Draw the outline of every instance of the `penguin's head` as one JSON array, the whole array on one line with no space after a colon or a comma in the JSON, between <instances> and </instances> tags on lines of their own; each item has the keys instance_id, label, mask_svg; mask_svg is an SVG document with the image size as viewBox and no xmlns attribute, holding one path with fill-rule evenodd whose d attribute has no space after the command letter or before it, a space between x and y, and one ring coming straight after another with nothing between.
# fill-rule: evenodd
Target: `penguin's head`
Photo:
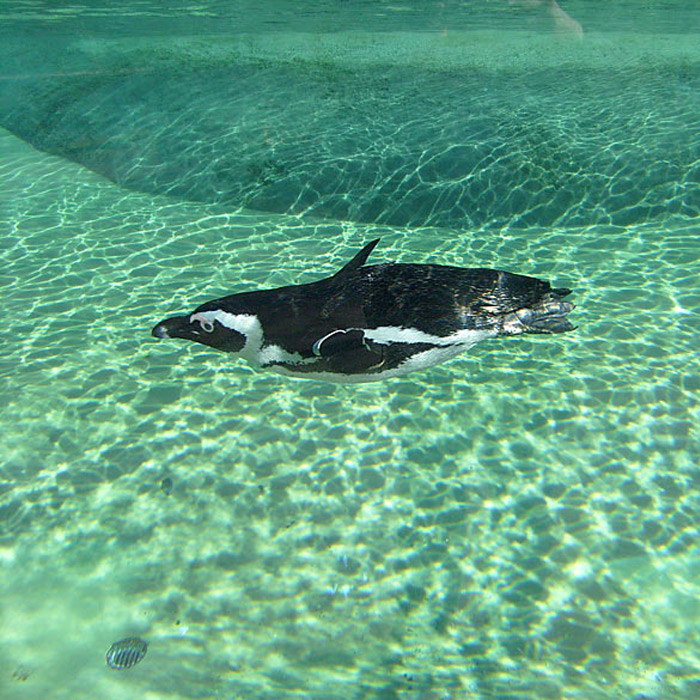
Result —
<instances>
[{"instance_id":1,"label":"penguin's head","mask_svg":"<svg viewBox=\"0 0 700 700\"><path fill-rule=\"evenodd\" d=\"M205 310L197 309L194 313L184 316L177 316L168 318L158 323L152 330L152 335L158 339L173 338L181 338L200 343L221 351L235 353L241 352L249 339L245 329L240 322L241 316L228 313L222 310Z\"/></svg>"}]
</instances>

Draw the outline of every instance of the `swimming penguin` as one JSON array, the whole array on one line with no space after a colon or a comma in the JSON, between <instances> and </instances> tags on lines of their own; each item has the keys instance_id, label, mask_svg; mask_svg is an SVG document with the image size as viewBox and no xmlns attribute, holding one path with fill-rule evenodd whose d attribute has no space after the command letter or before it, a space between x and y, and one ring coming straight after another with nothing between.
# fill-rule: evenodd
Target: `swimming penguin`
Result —
<instances>
[{"instance_id":1,"label":"swimming penguin","mask_svg":"<svg viewBox=\"0 0 700 700\"><path fill-rule=\"evenodd\" d=\"M333 276L311 283L236 294L204 303L188 315L166 318L151 330L155 338L183 338L244 357L253 364L290 376L321 379L343 383L376 381L432 366L454 357L483 339L506 335L562 333L575 328L566 317L575 305L562 299L572 290L551 287L549 282L503 271L481 268L472 269L426 264L387 263L365 266L368 257L380 239L371 241Z\"/></svg>"}]
</instances>

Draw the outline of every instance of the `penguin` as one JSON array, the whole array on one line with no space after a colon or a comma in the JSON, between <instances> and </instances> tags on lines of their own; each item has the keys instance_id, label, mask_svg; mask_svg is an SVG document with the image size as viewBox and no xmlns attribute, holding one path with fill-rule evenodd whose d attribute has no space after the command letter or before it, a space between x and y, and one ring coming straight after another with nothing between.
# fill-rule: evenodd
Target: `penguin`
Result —
<instances>
[{"instance_id":1,"label":"penguin","mask_svg":"<svg viewBox=\"0 0 700 700\"><path fill-rule=\"evenodd\" d=\"M463 268L430 264L387 263L364 265L380 239L372 240L333 276L310 283L235 294L201 304L192 313L163 319L151 330L155 339L182 338L243 357L252 364L289 376L349 383L377 381L430 367L455 357L482 340L501 336L562 333L575 329L567 317L575 305L562 299L572 292L567 288L552 288L548 281L489 268Z\"/></svg>"}]
</instances>

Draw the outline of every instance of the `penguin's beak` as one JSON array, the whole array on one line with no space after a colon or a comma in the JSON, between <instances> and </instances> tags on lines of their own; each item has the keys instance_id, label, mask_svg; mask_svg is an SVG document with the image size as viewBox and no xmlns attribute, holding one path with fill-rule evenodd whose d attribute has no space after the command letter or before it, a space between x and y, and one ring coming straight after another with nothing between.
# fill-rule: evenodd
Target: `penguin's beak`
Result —
<instances>
[{"instance_id":1,"label":"penguin's beak","mask_svg":"<svg viewBox=\"0 0 700 700\"><path fill-rule=\"evenodd\" d=\"M153 337L160 339L173 338L178 338L193 339L193 331L188 316L179 316L166 319L160 322L153 328L151 333Z\"/></svg>"},{"instance_id":2,"label":"penguin's beak","mask_svg":"<svg viewBox=\"0 0 700 700\"><path fill-rule=\"evenodd\" d=\"M164 323L158 323L152 330L152 336L159 339L164 339L169 337L168 333L167 328Z\"/></svg>"}]
</instances>

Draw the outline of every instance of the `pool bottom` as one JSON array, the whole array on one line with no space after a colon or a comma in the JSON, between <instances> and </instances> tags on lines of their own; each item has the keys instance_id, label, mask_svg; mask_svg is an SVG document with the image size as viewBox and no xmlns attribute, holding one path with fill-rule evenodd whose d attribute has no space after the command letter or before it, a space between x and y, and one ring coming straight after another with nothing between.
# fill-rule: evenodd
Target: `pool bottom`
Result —
<instances>
[{"instance_id":1,"label":"pool bottom","mask_svg":"<svg viewBox=\"0 0 700 700\"><path fill-rule=\"evenodd\" d=\"M0 468L2 689L7 698L159 697L344 698L688 698L697 690L697 548L692 515L698 508L697 357L690 320L697 311L692 223L678 219L636 228L485 231L403 230L239 212L125 192L79 167L37 153L6 134L0 141L4 228L2 316L13 321L0 367L3 464ZM158 345L147 335L155 320L212 295L317 279L337 269L352 248L381 234L384 259L496 267L541 276L576 290L578 331L556 339L506 339L475 347L470 354L423 373L376 385L340 386L273 376L203 348ZM129 671L111 671L103 657L115 639L139 635L149 643L146 659Z\"/></svg>"}]
</instances>

